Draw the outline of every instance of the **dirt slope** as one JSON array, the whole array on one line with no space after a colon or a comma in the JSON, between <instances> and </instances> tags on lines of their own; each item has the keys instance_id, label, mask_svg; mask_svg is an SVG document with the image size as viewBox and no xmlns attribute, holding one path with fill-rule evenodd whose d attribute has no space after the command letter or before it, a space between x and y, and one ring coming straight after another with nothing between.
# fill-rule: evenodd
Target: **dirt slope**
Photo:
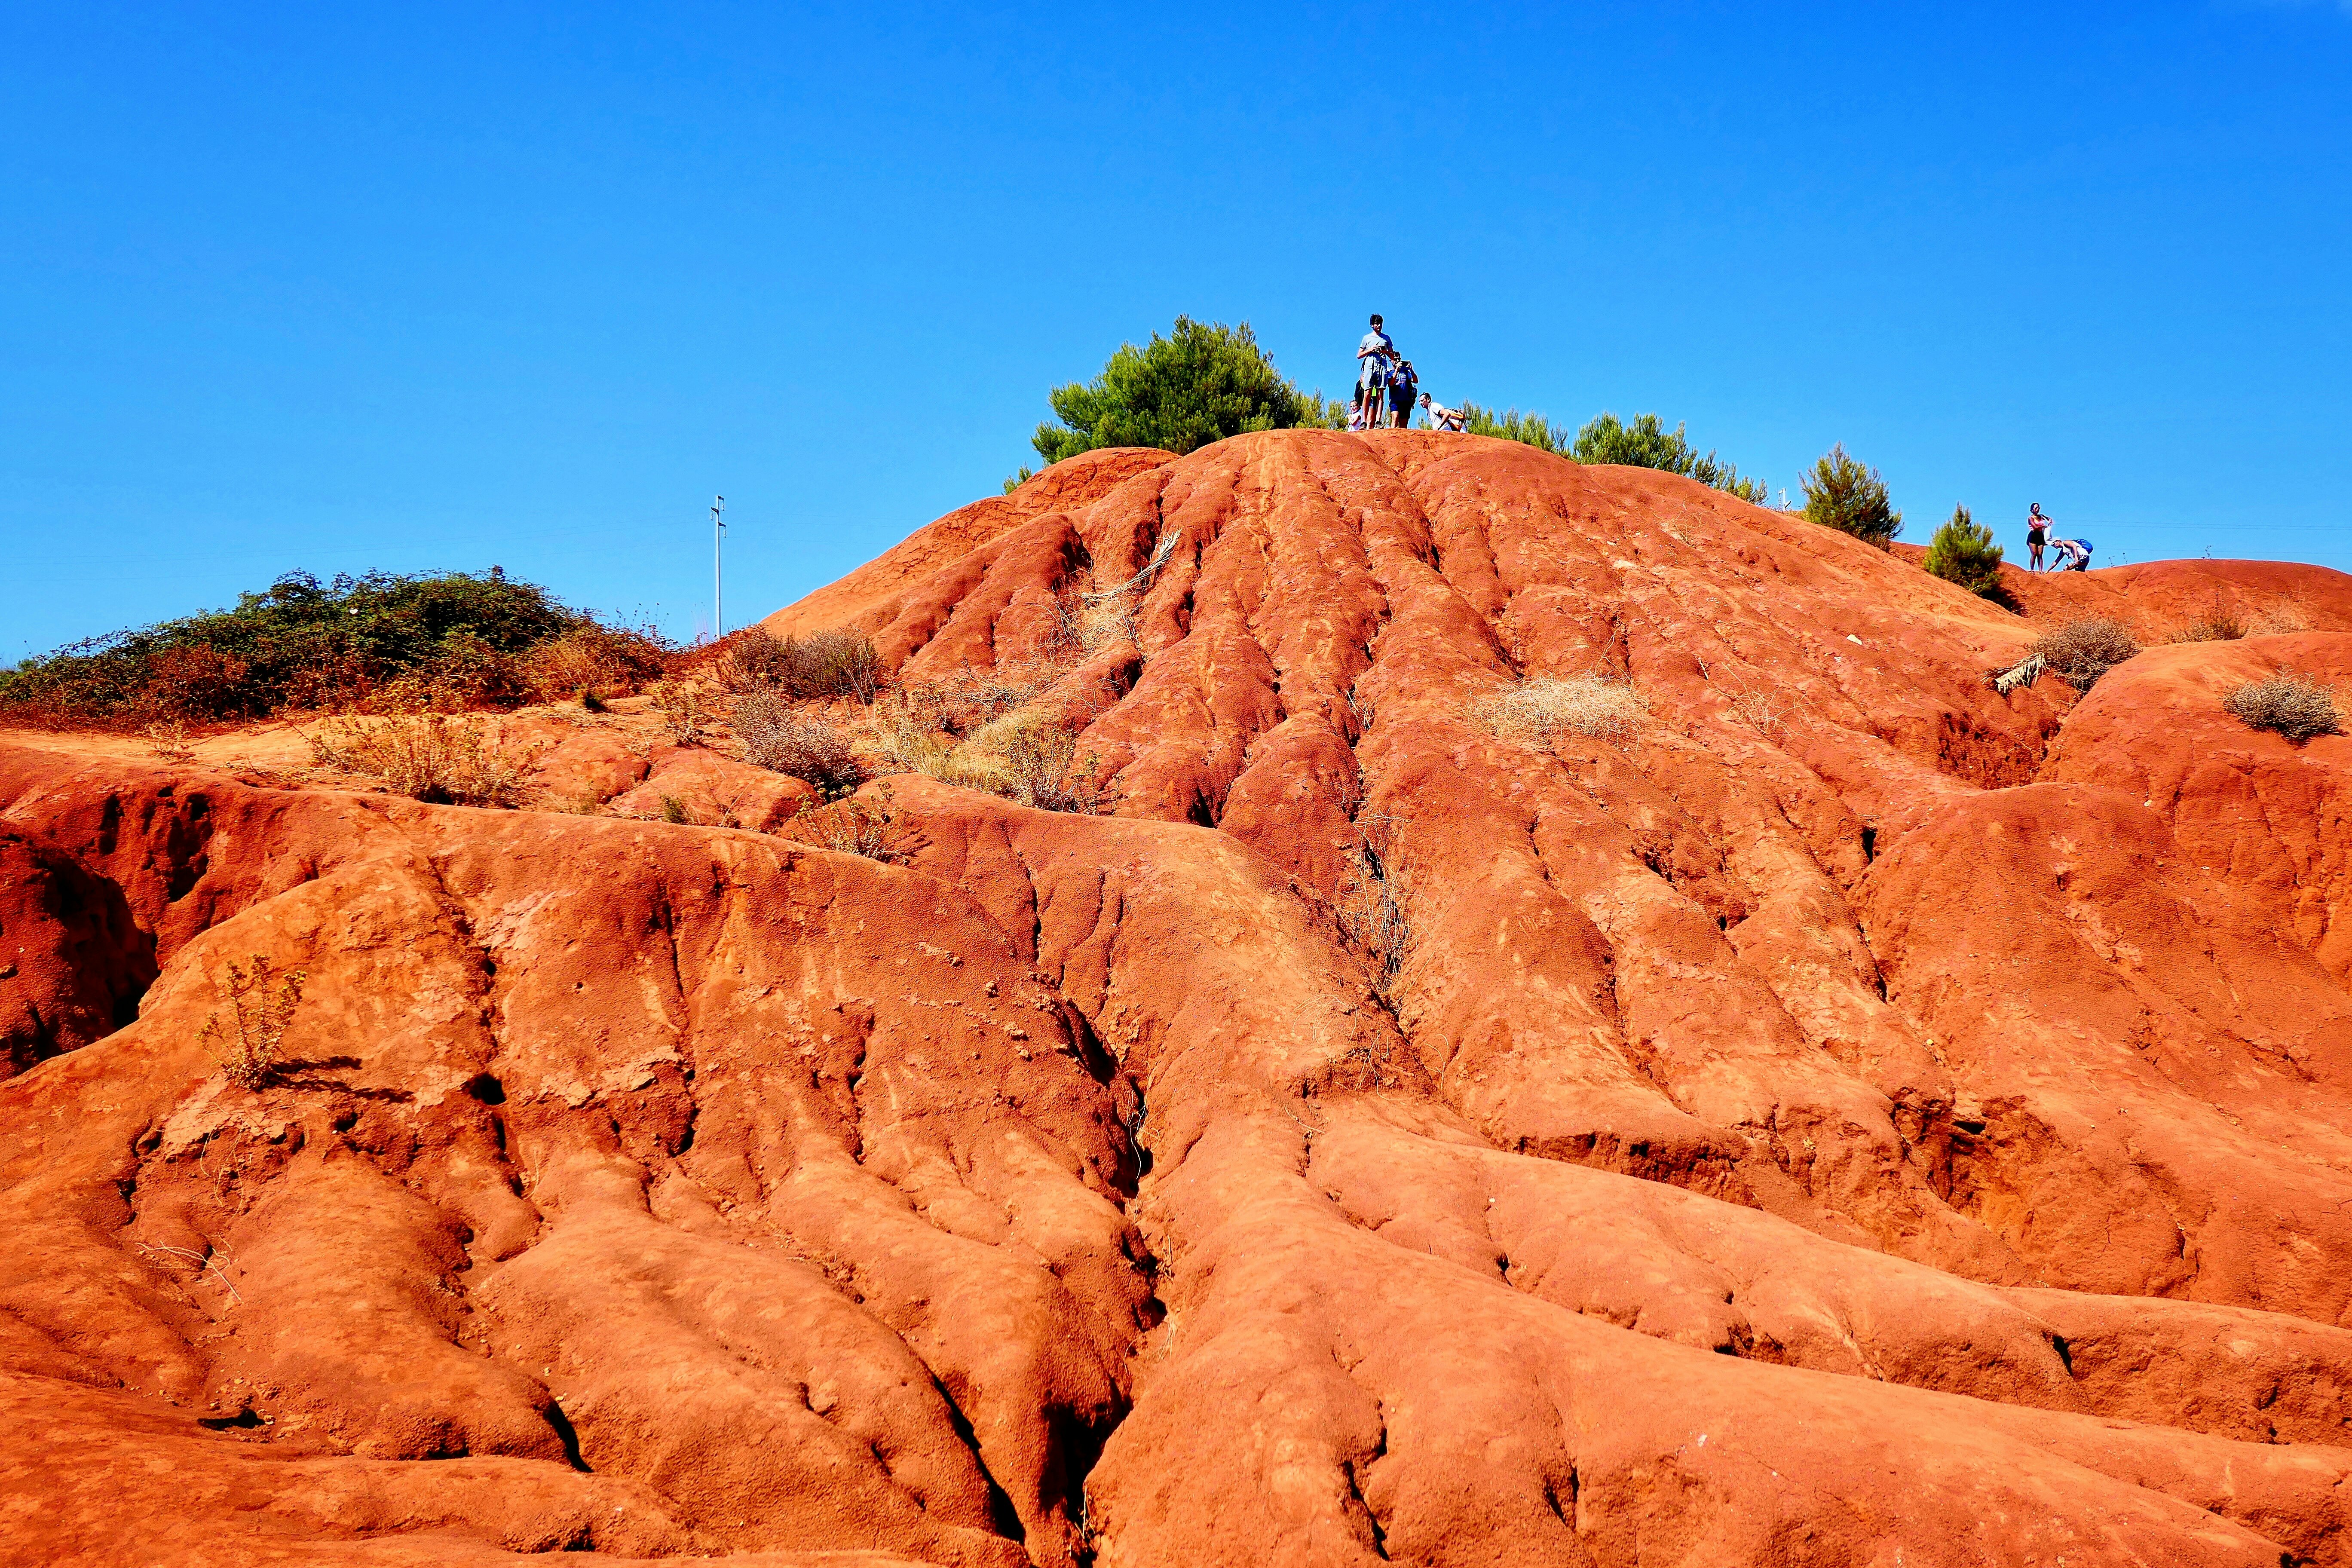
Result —
<instances>
[{"instance_id":1,"label":"dirt slope","mask_svg":"<svg viewBox=\"0 0 2352 1568\"><path fill-rule=\"evenodd\" d=\"M2150 649L2077 700L2055 680L1995 695L2036 626L1860 543L1655 472L1591 468L1477 437L1276 432L1190 455L1105 454L961 511L770 624L864 626L906 683L1063 660L1074 595L1127 585L1133 623L1068 677L1114 692L1077 743L1109 816L1045 814L915 775L887 780L896 865L720 826L438 807L13 737L0 753L0 1397L19 1437L0 1457L0 1557L26 1562L484 1563L562 1549L623 1561L859 1563L2266 1564L2352 1557L2352 936L2345 931L2347 738L2289 746L2221 712L2228 688L2283 666L2352 678L2352 580L2314 568L2176 563L2021 587L2044 619L2097 602L2155 626L2210 598L2293 609L2305 632ZM232 961L257 952L308 974L277 1080L239 1089L199 1041ZM1530 676L1627 676L1647 712L1619 738L1503 739L1479 708ZM1384 949L1348 918L1387 894L1412 936Z\"/></svg>"}]
</instances>

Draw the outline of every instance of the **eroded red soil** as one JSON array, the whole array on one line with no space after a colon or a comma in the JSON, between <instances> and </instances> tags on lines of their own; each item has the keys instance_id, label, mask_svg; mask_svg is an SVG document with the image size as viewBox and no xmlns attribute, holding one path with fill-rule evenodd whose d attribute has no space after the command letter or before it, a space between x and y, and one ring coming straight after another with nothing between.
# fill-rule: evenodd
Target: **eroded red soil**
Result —
<instances>
[{"instance_id":1,"label":"eroded red soil","mask_svg":"<svg viewBox=\"0 0 2352 1568\"><path fill-rule=\"evenodd\" d=\"M563 1549L621 1560L1038 1564L2337 1563L2352 1487L2352 935L2346 928L2347 738L2293 746L2221 712L2229 688L2280 668L2352 677L2352 579L2317 569L2194 562L2011 584L2035 618L2100 608L2158 633L2210 602L2291 609L2303 632L2150 648L2079 700L2055 679L1996 696L2037 626L1853 541L1675 479L1468 437L1274 433L1192 454L1099 453L950 517L770 624L865 626L904 680L1029 665L1055 652L1076 593L1133 583L1134 626L1068 678L1114 693L1077 747L1112 816L1046 814L913 775L887 780L895 865L772 837L801 795L748 796L734 764L581 734L541 770L595 791L722 796L741 828L438 806L18 736L0 751L0 1555L26 1562L477 1563ZM275 1079L239 1089L199 1041L231 962L257 952L309 976ZM1629 677L1648 713L1626 738L1501 739L1476 709L1528 676ZM1412 932L1393 984L1348 921L1375 863Z\"/></svg>"}]
</instances>

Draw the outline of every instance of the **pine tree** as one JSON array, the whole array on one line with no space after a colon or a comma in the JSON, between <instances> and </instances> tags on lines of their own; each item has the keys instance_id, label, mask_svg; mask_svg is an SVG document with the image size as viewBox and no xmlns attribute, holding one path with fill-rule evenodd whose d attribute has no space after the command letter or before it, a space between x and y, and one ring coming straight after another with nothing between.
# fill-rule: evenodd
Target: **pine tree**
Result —
<instances>
[{"instance_id":1,"label":"pine tree","mask_svg":"<svg viewBox=\"0 0 2352 1568\"><path fill-rule=\"evenodd\" d=\"M1846 531L1884 549L1901 532L1902 514L1891 508L1887 488L1878 472L1847 455L1840 443L1820 459L1802 483L1807 500L1805 514L1810 521Z\"/></svg>"},{"instance_id":2,"label":"pine tree","mask_svg":"<svg viewBox=\"0 0 2352 1568\"><path fill-rule=\"evenodd\" d=\"M1051 390L1048 400L1060 423L1041 423L1032 442L1048 464L1101 447L1154 447L1181 455L1214 441L1245 432L1332 424L1330 411L1318 395L1304 395L1282 374L1257 344L1247 322L1233 328L1179 316L1168 338L1155 334L1144 348L1123 343L1091 384L1070 383Z\"/></svg>"},{"instance_id":3,"label":"pine tree","mask_svg":"<svg viewBox=\"0 0 2352 1568\"><path fill-rule=\"evenodd\" d=\"M1996 596L2000 591L1999 567L2004 554L1989 527L1975 524L1966 505L1960 505L1931 538L1923 563L1929 573L1985 597Z\"/></svg>"}]
</instances>

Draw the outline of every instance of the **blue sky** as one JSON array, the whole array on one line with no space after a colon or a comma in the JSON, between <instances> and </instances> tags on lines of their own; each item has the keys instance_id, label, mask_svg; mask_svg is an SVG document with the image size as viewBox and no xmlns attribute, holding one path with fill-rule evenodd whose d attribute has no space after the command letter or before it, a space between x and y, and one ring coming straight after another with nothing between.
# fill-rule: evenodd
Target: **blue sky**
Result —
<instances>
[{"instance_id":1,"label":"blue sky","mask_svg":"<svg viewBox=\"0 0 2352 1568\"><path fill-rule=\"evenodd\" d=\"M1961 500L2016 546L2029 500L2096 542L2101 563L2208 552L2351 563L2352 5L1415 7L805 6L6 7L0 26L0 658L233 599L284 573L506 567L589 607L708 628L710 494L730 498L730 623L788 602L1000 481L1024 460L1047 391L1178 314L1251 322L1288 374L1338 392L1366 311L1378 309L1439 397L1538 409L1561 421L1653 410L1779 488L1835 440L1883 468L1917 540Z\"/></svg>"}]
</instances>

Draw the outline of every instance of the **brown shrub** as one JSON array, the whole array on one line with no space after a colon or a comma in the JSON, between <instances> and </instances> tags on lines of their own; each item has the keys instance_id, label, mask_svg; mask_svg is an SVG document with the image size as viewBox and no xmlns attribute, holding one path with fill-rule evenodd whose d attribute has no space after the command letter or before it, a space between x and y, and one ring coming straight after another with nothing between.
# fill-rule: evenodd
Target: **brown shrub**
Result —
<instances>
[{"instance_id":1,"label":"brown shrub","mask_svg":"<svg viewBox=\"0 0 2352 1568\"><path fill-rule=\"evenodd\" d=\"M2339 716L2332 689L2289 669L2273 677L2237 687L2223 699L2224 709L2250 727L2273 731L2298 744L2318 735L2341 733Z\"/></svg>"},{"instance_id":2,"label":"brown shrub","mask_svg":"<svg viewBox=\"0 0 2352 1568\"><path fill-rule=\"evenodd\" d=\"M2175 627L2167 637L2167 642L2182 643L2237 640L2248 635L2248 625L2233 603L2218 590L2210 595L2208 605L2193 618Z\"/></svg>"},{"instance_id":3,"label":"brown shrub","mask_svg":"<svg viewBox=\"0 0 2352 1568\"><path fill-rule=\"evenodd\" d=\"M778 640L760 627L752 627L730 637L718 661L719 679L731 692L774 691L801 701L845 698L869 704L882 685L883 672L878 654L867 635L847 626Z\"/></svg>"},{"instance_id":4,"label":"brown shrub","mask_svg":"<svg viewBox=\"0 0 2352 1568\"><path fill-rule=\"evenodd\" d=\"M730 722L746 761L763 769L803 779L828 798L853 790L866 779L866 769L854 752L850 736L824 720L797 715L782 697L756 690L736 700Z\"/></svg>"},{"instance_id":5,"label":"brown shrub","mask_svg":"<svg viewBox=\"0 0 2352 1568\"><path fill-rule=\"evenodd\" d=\"M661 645L648 635L592 624L577 626L532 648L525 659L526 677L536 700L548 701L578 695L585 699L631 694L665 674L667 662Z\"/></svg>"},{"instance_id":6,"label":"brown shrub","mask_svg":"<svg viewBox=\"0 0 2352 1568\"><path fill-rule=\"evenodd\" d=\"M853 796L795 816L784 828L785 835L797 841L842 853L854 854L886 864L900 864L909 858L898 843L890 816L891 794L887 784L877 785L871 800Z\"/></svg>"},{"instance_id":7,"label":"brown shrub","mask_svg":"<svg viewBox=\"0 0 2352 1568\"><path fill-rule=\"evenodd\" d=\"M316 764L376 778L391 791L423 802L488 807L512 807L520 804L525 793L523 772L530 758L512 759L500 750L481 721L427 713L369 721L353 719L333 721L308 737Z\"/></svg>"},{"instance_id":8,"label":"brown shrub","mask_svg":"<svg viewBox=\"0 0 2352 1568\"><path fill-rule=\"evenodd\" d=\"M2030 656L2041 658L2044 667L2072 686L2079 693L2087 693L2100 678L2116 666L2137 656L2141 647L2127 624L2109 617L2085 616L2068 621L2042 635Z\"/></svg>"},{"instance_id":9,"label":"brown shrub","mask_svg":"<svg viewBox=\"0 0 2352 1568\"><path fill-rule=\"evenodd\" d=\"M1492 732L1504 738L1538 745L1548 744L1560 732L1570 731L1591 738L1617 741L1633 734L1646 712L1646 704L1630 685L1596 673L1564 678L1538 677L1516 689L1477 705L1473 712Z\"/></svg>"}]
</instances>

